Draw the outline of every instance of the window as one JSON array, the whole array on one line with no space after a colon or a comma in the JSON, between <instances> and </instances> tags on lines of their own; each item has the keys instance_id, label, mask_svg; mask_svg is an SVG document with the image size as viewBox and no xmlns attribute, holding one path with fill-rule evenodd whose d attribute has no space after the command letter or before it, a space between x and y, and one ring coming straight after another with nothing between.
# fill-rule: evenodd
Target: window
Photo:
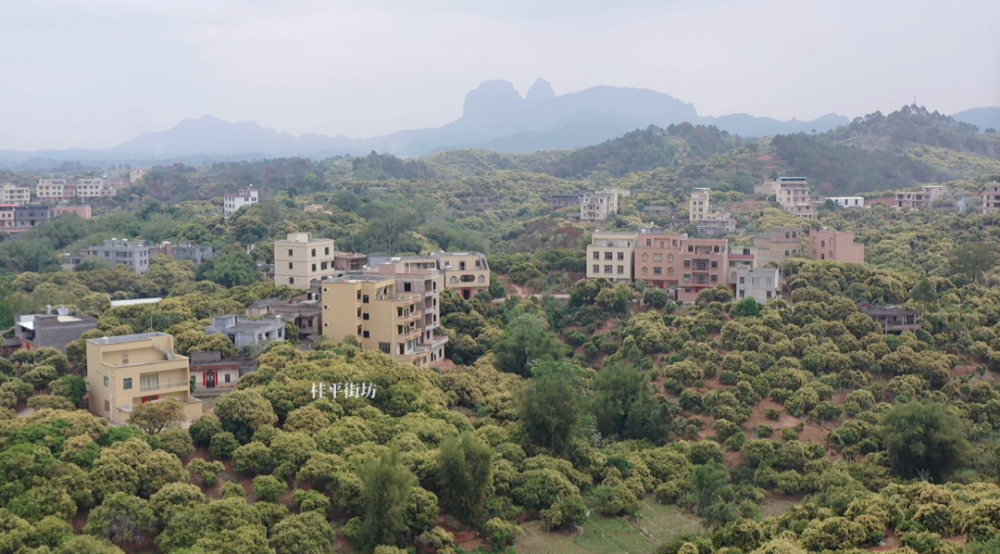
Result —
<instances>
[{"instance_id":1,"label":"window","mask_svg":"<svg viewBox=\"0 0 1000 554\"><path fill-rule=\"evenodd\" d=\"M324 262L326 261L322 262L321 263L321 270L325 270L328 269L328 262Z\"/></svg>"},{"instance_id":2,"label":"window","mask_svg":"<svg viewBox=\"0 0 1000 554\"><path fill-rule=\"evenodd\" d=\"M767 277L766 279L766 283L768 286L772 286L773 284L773 278L771 277Z\"/></svg>"},{"instance_id":3,"label":"window","mask_svg":"<svg viewBox=\"0 0 1000 554\"><path fill-rule=\"evenodd\" d=\"M760 278L758 277L752 277L751 280L751 285L754 286L758 286L759 284Z\"/></svg>"},{"instance_id":4,"label":"window","mask_svg":"<svg viewBox=\"0 0 1000 554\"><path fill-rule=\"evenodd\" d=\"M594 273L600 273L600 267L598 264L594 264L592 267L593 274Z\"/></svg>"},{"instance_id":5,"label":"window","mask_svg":"<svg viewBox=\"0 0 1000 554\"><path fill-rule=\"evenodd\" d=\"M290 257L294 255L294 253L293 249L288 249L288 256Z\"/></svg>"},{"instance_id":6,"label":"window","mask_svg":"<svg viewBox=\"0 0 1000 554\"><path fill-rule=\"evenodd\" d=\"M230 383L231 381L231 374L227 373L224 376L224 382L226 383Z\"/></svg>"},{"instance_id":7,"label":"window","mask_svg":"<svg viewBox=\"0 0 1000 554\"><path fill-rule=\"evenodd\" d=\"M390 354L391 352L391 344L387 343L379 343L379 350L382 352L386 354Z\"/></svg>"},{"instance_id":8,"label":"window","mask_svg":"<svg viewBox=\"0 0 1000 554\"><path fill-rule=\"evenodd\" d=\"M622 265L618 265L617 268L617 273L620 274L624 274L624 266Z\"/></svg>"},{"instance_id":9,"label":"window","mask_svg":"<svg viewBox=\"0 0 1000 554\"><path fill-rule=\"evenodd\" d=\"M668 254L668 260L667 258L668 263L673 263L674 259L674 257L671 253L669 256Z\"/></svg>"},{"instance_id":10,"label":"window","mask_svg":"<svg viewBox=\"0 0 1000 554\"><path fill-rule=\"evenodd\" d=\"M129 355L127 352L122 354L122 364L124 365L129 364Z\"/></svg>"},{"instance_id":11,"label":"window","mask_svg":"<svg viewBox=\"0 0 1000 554\"><path fill-rule=\"evenodd\" d=\"M654 275L661 275L662 273L662 268L660 267L654 267L653 270Z\"/></svg>"},{"instance_id":12,"label":"window","mask_svg":"<svg viewBox=\"0 0 1000 554\"><path fill-rule=\"evenodd\" d=\"M820 245L821 247L825 247L826 246L826 242L827 241L823 240Z\"/></svg>"},{"instance_id":13,"label":"window","mask_svg":"<svg viewBox=\"0 0 1000 554\"><path fill-rule=\"evenodd\" d=\"M642 256L642 260L643 262L647 262L648 260L648 254L643 254Z\"/></svg>"},{"instance_id":14,"label":"window","mask_svg":"<svg viewBox=\"0 0 1000 554\"><path fill-rule=\"evenodd\" d=\"M358 335L362 335L362 326L357 326L356 333Z\"/></svg>"},{"instance_id":15,"label":"window","mask_svg":"<svg viewBox=\"0 0 1000 554\"><path fill-rule=\"evenodd\" d=\"M683 277L683 281L686 282L690 282L691 278L690 274L684 274Z\"/></svg>"},{"instance_id":16,"label":"window","mask_svg":"<svg viewBox=\"0 0 1000 554\"><path fill-rule=\"evenodd\" d=\"M290 262L288 264L288 269L291 270L293 269L293 264L294 263Z\"/></svg>"},{"instance_id":17,"label":"window","mask_svg":"<svg viewBox=\"0 0 1000 554\"><path fill-rule=\"evenodd\" d=\"M605 255L605 260L612 260L613 258L613 252L606 252Z\"/></svg>"},{"instance_id":18,"label":"window","mask_svg":"<svg viewBox=\"0 0 1000 554\"><path fill-rule=\"evenodd\" d=\"M144 392L147 391L152 391L159 390L158 374L153 374L149 375L140 375L140 390Z\"/></svg>"},{"instance_id":19,"label":"window","mask_svg":"<svg viewBox=\"0 0 1000 554\"><path fill-rule=\"evenodd\" d=\"M367 295L363 295L362 298L362 302L365 303L369 303L369 296Z\"/></svg>"},{"instance_id":20,"label":"window","mask_svg":"<svg viewBox=\"0 0 1000 554\"><path fill-rule=\"evenodd\" d=\"M646 246L652 246L652 241L651 239L647 239L646 242Z\"/></svg>"},{"instance_id":21,"label":"window","mask_svg":"<svg viewBox=\"0 0 1000 554\"><path fill-rule=\"evenodd\" d=\"M659 248L664 248L665 246L665 241L659 241Z\"/></svg>"},{"instance_id":22,"label":"window","mask_svg":"<svg viewBox=\"0 0 1000 554\"><path fill-rule=\"evenodd\" d=\"M312 265L311 263L311 269L313 272L317 271L317 264L313 263Z\"/></svg>"},{"instance_id":23,"label":"window","mask_svg":"<svg viewBox=\"0 0 1000 554\"><path fill-rule=\"evenodd\" d=\"M619 252L618 254L617 252L617 258L619 261L623 261L624 259L624 254L623 252Z\"/></svg>"},{"instance_id":24,"label":"window","mask_svg":"<svg viewBox=\"0 0 1000 554\"><path fill-rule=\"evenodd\" d=\"M311 250L311 256L314 257L316 256L316 249L314 248L312 249Z\"/></svg>"},{"instance_id":25,"label":"window","mask_svg":"<svg viewBox=\"0 0 1000 554\"><path fill-rule=\"evenodd\" d=\"M668 267L667 271L667 275L669 276L673 276L674 274L674 270L672 267Z\"/></svg>"},{"instance_id":26,"label":"window","mask_svg":"<svg viewBox=\"0 0 1000 554\"><path fill-rule=\"evenodd\" d=\"M103 386L105 387L109 387L109 378L108 376L104 376L103 379Z\"/></svg>"},{"instance_id":27,"label":"window","mask_svg":"<svg viewBox=\"0 0 1000 554\"><path fill-rule=\"evenodd\" d=\"M485 281L485 277L484 275L480 275L478 278L478 280L480 283L484 283Z\"/></svg>"},{"instance_id":28,"label":"window","mask_svg":"<svg viewBox=\"0 0 1000 554\"><path fill-rule=\"evenodd\" d=\"M330 249L329 247L325 247L324 251L325 255L329 255L330 253Z\"/></svg>"},{"instance_id":29,"label":"window","mask_svg":"<svg viewBox=\"0 0 1000 554\"><path fill-rule=\"evenodd\" d=\"M593 254L593 259L595 260L599 260L600 258L600 254L598 251L594 251Z\"/></svg>"},{"instance_id":30,"label":"window","mask_svg":"<svg viewBox=\"0 0 1000 554\"><path fill-rule=\"evenodd\" d=\"M739 277L739 284L745 284L745 277Z\"/></svg>"},{"instance_id":31,"label":"window","mask_svg":"<svg viewBox=\"0 0 1000 554\"><path fill-rule=\"evenodd\" d=\"M789 255L789 250L785 250L784 253L784 254L787 258Z\"/></svg>"},{"instance_id":32,"label":"window","mask_svg":"<svg viewBox=\"0 0 1000 554\"><path fill-rule=\"evenodd\" d=\"M110 412L110 402L107 400L105 400L104 403L104 409L106 412Z\"/></svg>"},{"instance_id":33,"label":"window","mask_svg":"<svg viewBox=\"0 0 1000 554\"><path fill-rule=\"evenodd\" d=\"M686 268L690 268L691 266L691 261L689 260L684 260L683 266Z\"/></svg>"},{"instance_id":34,"label":"window","mask_svg":"<svg viewBox=\"0 0 1000 554\"><path fill-rule=\"evenodd\" d=\"M288 283L290 284L294 284L295 282L295 281L294 277L289 277L288 279Z\"/></svg>"},{"instance_id":35,"label":"window","mask_svg":"<svg viewBox=\"0 0 1000 554\"><path fill-rule=\"evenodd\" d=\"M718 262L716 261L712 261L711 264L711 268L713 269L717 269L718 267Z\"/></svg>"},{"instance_id":36,"label":"window","mask_svg":"<svg viewBox=\"0 0 1000 554\"><path fill-rule=\"evenodd\" d=\"M647 267L643 267L641 270L642 275L647 275L648 271L648 269Z\"/></svg>"},{"instance_id":37,"label":"window","mask_svg":"<svg viewBox=\"0 0 1000 554\"><path fill-rule=\"evenodd\" d=\"M370 332L368 331L363 331L363 338L370 338Z\"/></svg>"},{"instance_id":38,"label":"window","mask_svg":"<svg viewBox=\"0 0 1000 554\"><path fill-rule=\"evenodd\" d=\"M604 272L610 274L613 272L613 266L609 265L605 265L604 268Z\"/></svg>"}]
</instances>

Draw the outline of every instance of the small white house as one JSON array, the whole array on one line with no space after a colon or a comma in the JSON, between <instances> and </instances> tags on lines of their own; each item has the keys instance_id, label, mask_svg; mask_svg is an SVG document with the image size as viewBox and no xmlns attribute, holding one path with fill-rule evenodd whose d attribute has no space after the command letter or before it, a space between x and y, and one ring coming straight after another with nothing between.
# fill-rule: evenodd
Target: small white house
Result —
<instances>
[{"instance_id":1,"label":"small white house","mask_svg":"<svg viewBox=\"0 0 1000 554\"><path fill-rule=\"evenodd\" d=\"M838 207L853 208L865 208L865 203L864 198L859 196L850 196L846 197L829 197L826 199L833 201Z\"/></svg>"},{"instance_id":2,"label":"small white house","mask_svg":"<svg viewBox=\"0 0 1000 554\"><path fill-rule=\"evenodd\" d=\"M763 304L772 299L780 297L780 274L778 268L743 268L736 269L737 276L736 281L736 297L737 301L747 297L754 298L758 303Z\"/></svg>"}]
</instances>

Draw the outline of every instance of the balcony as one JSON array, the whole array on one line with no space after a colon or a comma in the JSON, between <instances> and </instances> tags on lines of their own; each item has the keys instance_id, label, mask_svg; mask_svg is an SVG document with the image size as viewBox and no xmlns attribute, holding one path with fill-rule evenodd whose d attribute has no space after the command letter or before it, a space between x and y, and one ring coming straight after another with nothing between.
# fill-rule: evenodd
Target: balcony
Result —
<instances>
[{"instance_id":1,"label":"balcony","mask_svg":"<svg viewBox=\"0 0 1000 554\"><path fill-rule=\"evenodd\" d=\"M140 384L140 392L173 392L179 389L189 390L190 384L188 380L182 379L167 379L157 382L148 382Z\"/></svg>"},{"instance_id":2,"label":"balcony","mask_svg":"<svg viewBox=\"0 0 1000 554\"><path fill-rule=\"evenodd\" d=\"M417 310L413 310L412 312L402 314L401 316L397 311L396 323L404 323L420 319L421 315L421 311Z\"/></svg>"},{"instance_id":3,"label":"balcony","mask_svg":"<svg viewBox=\"0 0 1000 554\"><path fill-rule=\"evenodd\" d=\"M411 328L403 328L402 332L397 332L397 340L403 342L408 340L412 338L419 337L422 333L421 329L415 326Z\"/></svg>"}]
</instances>

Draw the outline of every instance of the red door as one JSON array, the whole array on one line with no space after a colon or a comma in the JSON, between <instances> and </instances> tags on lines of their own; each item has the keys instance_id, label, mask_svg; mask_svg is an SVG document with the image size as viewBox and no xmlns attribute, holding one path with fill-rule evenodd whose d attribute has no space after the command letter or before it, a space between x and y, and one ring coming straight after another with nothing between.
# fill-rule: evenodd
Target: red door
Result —
<instances>
[{"instance_id":1,"label":"red door","mask_svg":"<svg viewBox=\"0 0 1000 554\"><path fill-rule=\"evenodd\" d=\"M154 401L159 399L159 395L153 395L155 396L150 396L144 397L141 399L141 403L145 403L150 401Z\"/></svg>"}]
</instances>

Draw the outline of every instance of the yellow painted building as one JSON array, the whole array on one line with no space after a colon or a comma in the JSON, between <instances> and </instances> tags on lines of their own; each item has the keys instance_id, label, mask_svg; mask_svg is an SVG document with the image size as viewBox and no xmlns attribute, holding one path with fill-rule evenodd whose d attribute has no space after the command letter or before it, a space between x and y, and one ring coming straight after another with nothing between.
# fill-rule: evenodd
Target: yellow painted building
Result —
<instances>
[{"instance_id":1,"label":"yellow painted building","mask_svg":"<svg viewBox=\"0 0 1000 554\"><path fill-rule=\"evenodd\" d=\"M478 252L442 252L435 255L437 259L437 267L443 274L445 288L456 290L464 299L470 299L480 292L488 291L491 283L490 272L485 255Z\"/></svg>"},{"instance_id":2,"label":"yellow painted building","mask_svg":"<svg viewBox=\"0 0 1000 554\"><path fill-rule=\"evenodd\" d=\"M286 285L291 288L309 290L311 282L334 276L342 272L334 268L335 249L333 239L313 239L310 233L289 233L286 240L274 241L274 278L276 286Z\"/></svg>"},{"instance_id":3,"label":"yellow painted building","mask_svg":"<svg viewBox=\"0 0 1000 554\"><path fill-rule=\"evenodd\" d=\"M591 245L587 245L587 279L606 278L615 282L631 282L633 278L634 255L638 233L612 232L593 232Z\"/></svg>"},{"instance_id":4,"label":"yellow painted building","mask_svg":"<svg viewBox=\"0 0 1000 554\"><path fill-rule=\"evenodd\" d=\"M179 400L184 406L184 417L189 420L199 417L203 414L202 402L190 395L189 359L175 353L173 336L163 333L150 333L89 339L86 343L87 353L87 380L91 412L107 419L112 423L126 424L135 407L147 402L174 399Z\"/></svg>"},{"instance_id":5,"label":"yellow painted building","mask_svg":"<svg viewBox=\"0 0 1000 554\"><path fill-rule=\"evenodd\" d=\"M434 269L406 268L398 261L379 265L377 270L324 280L321 284L321 301L323 305L323 335L338 342L349 336L355 337L364 350L378 350L391 356L395 361L425 367L435 366L444 359L444 349L448 337L435 335L435 331L440 325L439 293L442 288L440 272Z\"/></svg>"}]
</instances>

